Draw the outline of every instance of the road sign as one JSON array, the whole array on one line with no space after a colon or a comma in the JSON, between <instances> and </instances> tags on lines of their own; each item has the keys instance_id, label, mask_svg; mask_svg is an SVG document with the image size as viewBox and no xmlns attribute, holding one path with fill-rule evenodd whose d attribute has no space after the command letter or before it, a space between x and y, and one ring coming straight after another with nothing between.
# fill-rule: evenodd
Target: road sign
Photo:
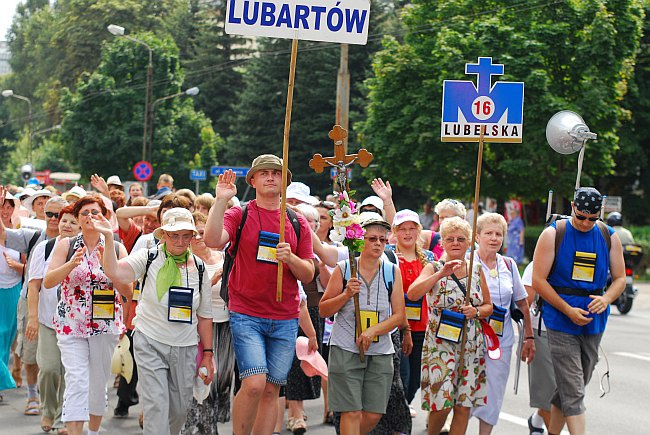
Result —
<instances>
[{"instance_id":1,"label":"road sign","mask_svg":"<svg viewBox=\"0 0 650 435\"><path fill-rule=\"evenodd\" d=\"M225 26L226 33L250 36L262 36L280 38L366 45L370 14L370 1L366 0L269 0L262 2L254 2L250 0L228 0L226 21Z\"/></svg>"},{"instance_id":2,"label":"road sign","mask_svg":"<svg viewBox=\"0 0 650 435\"><path fill-rule=\"evenodd\" d=\"M492 64L492 57L479 57L477 64L466 63L465 68L465 74L476 74L478 85L471 81L445 80L443 84L443 95L441 137L442 142L478 142L482 126L485 125L485 142L498 142L521 143L523 135L523 108L524 82L507 82L497 81L492 87L491 82L493 75L502 75L504 71L504 64Z\"/></svg>"},{"instance_id":3,"label":"road sign","mask_svg":"<svg viewBox=\"0 0 650 435\"><path fill-rule=\"evenodd\" d=\"M197 181L203 181L207 179L207 171L203 169L192 169L194 170L190 170L190 174L189 176L190 180Z\"/></svg>"},{"instance_id":4,"label":"road sign","mask_svg":"<svg viewBox=\"0 0 650 435\"><path fill-rule=\"evenodd\" d=\"M338 172L337 168L333 167L331 167L330 170L330 177L333 181L335 179L338 173ZM351 168L347 168L347 176L348 180L351 180L352 178L352 170Z\"/></svg>"},{"instance_id":5,"label":"road sign","mask_svg":"<svg viewBox=\"0 0 650 435\"><path fill-rule=\"evenodd\" d=\"M245 177L247 174L250 168L246 167L241 167L221 166L212 166L210 170L210 175L214 177L225 173L228 169L232 169L233 172L239 177Z\"/></svg>"},{"instance_id":6,"label":"road sign","mask_svg":"<svg viewBox=\"0 0 650 435\"><path fill-rule=\"evenodd\" d=\"M139 161L134 165L133 169L133 173L136 180L141 181L146 181L150 180L153 174L153 169L151 163L144 161Z\"/></svg>"}]
</instances>

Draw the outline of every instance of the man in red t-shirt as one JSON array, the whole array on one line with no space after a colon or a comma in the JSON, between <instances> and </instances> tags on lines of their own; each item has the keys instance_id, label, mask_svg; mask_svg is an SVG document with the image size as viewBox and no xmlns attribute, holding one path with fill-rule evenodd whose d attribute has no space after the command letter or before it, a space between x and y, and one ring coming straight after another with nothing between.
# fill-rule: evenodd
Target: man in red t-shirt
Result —
<instances>
[{"instance_id":1,"label":"man in red t-shirt","mask_svg":"<svg viewBox=\"0 0 650 435\"><path fill-rule=\"evenodd\" d=\"M280 212L282 185L282 160L275 155L261 155L254 159L246 178L247 183L256 190L256 198L248 203L246 220L241 232L238 249L228 281L230 321L235 353L242 385L233 402L233 430L234 434L271 433L275 424L277 411L276 403L280 386L285 385L293 360L297 335L300 300L297 281L310 282L314 274L311 232L307 221L301 215L297 215L300 226L300 239L296 234L287 216L285 216L285 242L279 244ZM230 170L218 178L215 202L210 211L204 234L204 241L208 247L222 248L230 241L234 243L242 217L242 208L234 207L226 211L228 200L236 195L235 176ZM276 302L277 260L283 263L282 302ZM291 183L291 175L289 171L287 183Z\"/></svg>"}]
</instances>

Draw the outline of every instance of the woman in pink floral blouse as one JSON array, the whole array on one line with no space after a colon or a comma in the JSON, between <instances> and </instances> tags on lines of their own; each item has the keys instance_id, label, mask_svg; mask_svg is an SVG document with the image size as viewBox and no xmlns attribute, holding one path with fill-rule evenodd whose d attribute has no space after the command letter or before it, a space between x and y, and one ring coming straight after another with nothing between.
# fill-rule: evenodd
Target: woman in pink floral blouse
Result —
<instances>
[{"instance_id":1,"label":"woman in pink floral blouse","mask_svg":"<svg viewBox=\"0 0 650 435\"><path fill-rule=\"evenodd\" d=\"M94 196L86 196L76 202L73 212L81 226L81 234L74 238L65 239L56 245L49 268L42 284L49 288L61 284L61 291L54 322L63 365L65 369L65 389L62 416L70 435L81 435L84 422L89 421L88 435L97 434L106 406L106 384L110 374L111 358L120 335L125 331L121 297L132 298L132 289L130 285L114 285L103 272L102 259L105 241L91 222L107 215L107 210L101 198ZM119 244L119 258L125 257L127 253L125 247Z\"/></svg>"}]
</instances>

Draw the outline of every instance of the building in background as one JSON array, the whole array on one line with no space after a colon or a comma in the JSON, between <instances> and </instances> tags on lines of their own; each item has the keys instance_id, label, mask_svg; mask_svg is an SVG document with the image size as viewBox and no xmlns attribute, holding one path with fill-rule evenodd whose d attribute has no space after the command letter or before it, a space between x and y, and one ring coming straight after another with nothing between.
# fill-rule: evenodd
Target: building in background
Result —
<instances>
[{"instance_id":1,"label":"building in background","mask_svg":"<svg viewBox=\"0 0 650 435\"><path fill-rule=\"evenodd\" d=\"M3 75L11 73L11 68L9 62L11 55L7 41L0 41L0 75Z\"/></svg>"}]
</instances>

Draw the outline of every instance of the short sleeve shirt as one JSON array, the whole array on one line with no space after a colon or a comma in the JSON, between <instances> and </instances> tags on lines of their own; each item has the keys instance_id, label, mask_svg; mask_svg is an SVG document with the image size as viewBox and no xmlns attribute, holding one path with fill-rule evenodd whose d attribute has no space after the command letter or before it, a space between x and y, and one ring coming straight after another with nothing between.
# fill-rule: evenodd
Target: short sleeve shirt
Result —
<instances>
[{"instance_id":1,"label":"short sleeve shirt","mask_svg":"<svg viewBox=\"0 0 650 435\"><path fill-rule=\"evenodd\" d=\"M159 302L156 287L156 281L158 273L165 261L165 255L162 245L152 249L158 249L157 255L151 264L147 273L147 278L136 309L136 316L133 320L134 329L159 342L171 346L189 346L198 344L197 324L199 316L212 319L212 296L210 278L207 269L203 275L202 288L199 292L199 275L196 265L190 265L181 268L181 274L182 286L193 288L192 319L192 324L173 322L168 322L168 291ZM142 249L129 255L125 260L133 270L137 280L142 279L145 272L149 250Z\"/></svg>"},{"instance_id":2,"label":"short sleeve shirt","mask_svg":"<svg viewBox=\"0 0 650 435\"><path fill-rule=\"evenodd\" d=\"M268 210L257 206L256 201L252 200L248 204L247 219L243 227L236 257L228 282L229 296L229 310L254 317L282 320L299 318L299 298L297 281L288 266L284 263L283 280L283 295L281 303L276 301L277 274L277 265L257 260L258 243L260 231L279 233L280 227L280 210ZM292 252L303 260L315 258L312 249L311 231L305 218L297 214L300 225L300 240L298 240L288 217L285 216L285 241L290 244ZM226 212L224 218L224 229L228 232L230 241L234 243L238 226L242 218L242 208L234 207Z\"/></svg>"}]
</instances>

